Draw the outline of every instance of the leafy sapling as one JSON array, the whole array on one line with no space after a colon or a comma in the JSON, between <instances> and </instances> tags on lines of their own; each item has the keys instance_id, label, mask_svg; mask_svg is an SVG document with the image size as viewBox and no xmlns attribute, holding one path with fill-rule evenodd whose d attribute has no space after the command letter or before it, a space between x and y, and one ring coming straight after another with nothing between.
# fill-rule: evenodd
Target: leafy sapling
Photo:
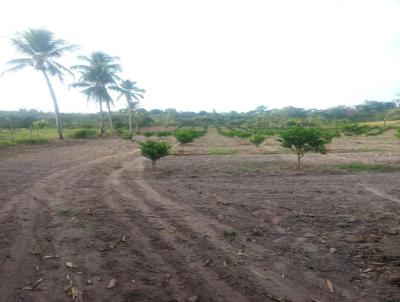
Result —
<instances>
[{"instance_id":1,"label":"leafy sapling","mask_svg":"<svg viewBox=\"0 0 400 302\"><path fill-rule=\"evenodd\" d=\"M153 137L154 133L150 131L147 131L143 132L143 134L148 140L152 135Z\"/></svg>"},{"instance_id":2,"label":"leafy sapling","mask_svg":"<svg viewBox=\"0 0 400 302\"><path fill-rule=\"evenodd\" d=\"M180 129L175 132L175 138L177 139L181 146L183 152L184 145L188 143L193 142L196 137L197 133L190 129Z\"/></svg>"},{"instance_id":3,"label":"leafy sapling","mask_svg":"<svg viewBox=\"0 0 400 302\"><path fill-rule=\"evenodd\" d=\"M148 141L140 143L141 154L145 157L148 158L152 161L152 170L155 171L156 165L156 161L168 155L169 155L169 151L171 147L171 146L164 142L160 142L149 140Z\"/></svg>"},{"instance_id":4,"label":"leafy sapling","mask_svg":"<svg viewBox=\"0 0 400 302\"><path fill-rule=\"evenodd\" d=\"M299 169L301 164L301 160L307 152L314 152L324 154L327 152L326 145L330 142L330 138L323 135L321 133L318 129L311 128L297 127L293 127L280 133L280 141L283 147L288 148L294 151L297 155L298 163L297 168Z\"/></svg>"},{"instance_id":5,"label":"leafy sapling","mask_svg":"<svg viewBox=\"0 0 400 302\"><path fill-rule=\"evenodd\" d=\"M266 139L266 135L265 137L264 135L260 133L255 133L257 134L253 134L250 138L251 139L249 139L251 143L252 143L257 147L259 147L260 144L264 142L263 141Z\"/></svg>"}]
</instances>

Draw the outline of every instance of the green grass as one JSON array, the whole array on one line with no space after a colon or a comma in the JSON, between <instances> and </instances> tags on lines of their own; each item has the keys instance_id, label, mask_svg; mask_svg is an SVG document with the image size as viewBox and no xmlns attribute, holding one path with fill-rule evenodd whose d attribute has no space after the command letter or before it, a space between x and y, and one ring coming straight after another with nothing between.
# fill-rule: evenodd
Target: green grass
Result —
<instances>
[{"instance_id":1,"label":"green grass","mask_svg":"<svg viewBox=\"0 0 400 302\"><path fill-rule=\"evenodd\" d=\"M8 129L0 129L0 147L13 146L19 144L43 144L48 143L52 140L55 140L59 137L55 128L50 128L40 129L39 131L33 130L31 135L30 129L26 128L20 128L18 129L14 129L12 136ZM99 133L95 130L81 129L72 129L64 128L64 136L67 138L74 138L81 135L78 134L84 132L89 135L87 137L93 137L93 135Z\"/></svg>"},{"instance_id":2,"label":"green grass","mask_svg":"<svg viewBox=\"0 0 400 302\"><path fill-rule=\"evenodd\" d=\"M223 231L223 236L226 238L235 238L238 234L239 233L235 230L227 230Z\"/></svg>"},{"instance_id":3,"label":"green grass","mask_svg":"<svg viewBox=\"0 0 400 302\"><path fill-rule=\"evenodd\" d=\"M385 126L383 125L390 126L400 126L400 120L392 120L384 122L382 121L364 122L360 123L361 125L378 126Z\"/></svg>"},{"instance_id":4,"label":"green grass","mask_svg":"<svg viewBox=\"0 0 400 302\"><path fill-rule=\"evenodd\" d=\"M223 148L213 148L208 150L208 155L232 155L234 154L234 150Z\"/></svg>"},{"instance_id":5,"label":"green grass","mask_svg":"<svg viewBox=\"0 0 400 302\"><path fill-rule=\"evenodd\" d=\"M61 217L70 217L74 214L73 213L71 209L64 208L60 208L58 209L57 210L57 215Z\"/></svg>"},{"instance_id":6,"label":"green grass","mask_svg":"<svg viewBox=\"0 0 400 302\"><path fill-rule=\"evenodd\" d=\"M362 147L364 148L354 149L351 151L356 152L382 152L386 151L386 150L382 148L378 148Z\"/></svg>"},{"instance_id":7,"label":"green grass","mask_svg":"<svg viewBox=\"0 0 400 302\"><path fill-rule=\"evenodd\" d=\"M87 222L85 225L85 227L91 236L97 238L100 236L100 230L99 225L93 222Z\"/></svg>"},{"instance_id":8,"label":"green grass","mask_svg":"<svg viewBox=\"0 0 400 302\"><path fill-rule=\"evenodd\" d=\"M391 166L386 164L366 164L354 162L353 163L349 163L339 164L338 166L339 168L354 172L390 172L394 170L394 167Z\"/></svg>"}]
</instances>

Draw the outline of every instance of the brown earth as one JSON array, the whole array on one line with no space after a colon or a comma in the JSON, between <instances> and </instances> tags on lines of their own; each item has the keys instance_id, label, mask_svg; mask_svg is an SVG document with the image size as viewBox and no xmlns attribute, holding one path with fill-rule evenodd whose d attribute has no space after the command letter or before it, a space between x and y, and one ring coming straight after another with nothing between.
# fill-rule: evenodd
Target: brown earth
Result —
<instances>
[{"instance_id":1,"label":"brown earth","mask_svg":"<svg viewBox=\"0 0 400 302\"><path fill-rule=\"evenodd\" d=\"M301 171L295 169L296 157L282 149L276 139L270 138L259 150L244 140L221 137L211 127L208 134L187 147L181 156L171 156L160 161L156 172L152 174L149 162L140 156L136 144L116 139L58 143L45 146L13 147L0 150L0 302L27 301L193 301L400 301L400 164L399 143L390 131L378 137L347 137L335 139L328 155L306 155ZM350 173L336 168L339 162L389 163L396 169L389 173ZM224 156L208 155L222 149L229 150L233 155Z\"/></svg>"}]
</instances>

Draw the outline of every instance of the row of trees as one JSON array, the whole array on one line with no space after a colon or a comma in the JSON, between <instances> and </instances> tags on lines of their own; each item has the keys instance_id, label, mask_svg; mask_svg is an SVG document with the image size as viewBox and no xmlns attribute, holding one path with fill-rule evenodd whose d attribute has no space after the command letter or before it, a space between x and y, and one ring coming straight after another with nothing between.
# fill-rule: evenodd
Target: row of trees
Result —
<instances>
[{"instance_id":1,"label":"row of trees","mask_svg":"<svg viewBox=\"0 0 400 302\"><path fill-rule=\"evenodd\" d=\"M324 154L327 152L326 145L334 138L320 129L312 128L308 128L296 126L280 132L279 135L279 140L284 148L290 149L297 154L297 169L299 169L301 165L301 160L307 152L312 152ZM151 140L139 143L142 155L148 158L152 161L152 169L155 170L156 165L156 161L168 155L171 147L168 143ZM192 141L196 138L205 134L205 131L196 131L192 129L182 129L174 134L181 145L183 151L183 145ZM250 141L258 147L265 139L267 136L257 133L250 137Z\"/></svg>"},{"instance_id":2,"label":"row of trees","mask_svg":"<svg viewBox=\"0 0 400 302\"><path fill-rule=\"evenodd\" d=\"M112 133L114 133L111 111L111 106L113 103L113 99L110 94L111 89L119 94L118 99L125 97L127 104L127 109L129 117L129 128L131 132L134 124L137 129L137 122L135 118L135 111L139 105L139 100L143 98L145 90L137 87L135 82L128 80L123 80L118 76L122 68L118 62L120 58L110 56L101 51L94 52L89 56L79 56L78 58L83 63L67 68L57 61L67 52L75 51L79 46L70 44L61 39L57 39L52 32L44 29L29 29L18 34L10 40L15 49L24 57L11 60L7 62L8 68L5 72L18 71L25 68L32 68L42 74L47 84L53 103L57 130L59 138L63 140L63 123L59 108L58 102L49 77L57 77L62 82L66 73L74 77L73 70L79 74L78 80L70 86L79 89L88 99L93 100L99 105L100 113L100 133L102 136L105 130L103 118L103 103L107 108L110 126Z\"/></svg>"}]
</instances>

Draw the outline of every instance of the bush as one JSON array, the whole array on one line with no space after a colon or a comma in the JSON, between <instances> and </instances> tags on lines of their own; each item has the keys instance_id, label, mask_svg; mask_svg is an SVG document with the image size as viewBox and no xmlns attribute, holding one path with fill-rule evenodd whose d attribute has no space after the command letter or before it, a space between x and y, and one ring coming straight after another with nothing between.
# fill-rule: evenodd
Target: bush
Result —
<instances>
[{"instance_id":1,"label":"bush","mask_svg":"<svg viewBox=\"0 0 400 302\"><path fill-rule=\"evenodd\" d=\"M255 133L257 134L253 134L250 138L251 139L249 139L251 143L252 143L258 147L266 138L266 136L260 133Z\"/></svg>"},{"instance_id":2,"label":"bush","mask_svg":"<svg viewBox=\"0 0 400 302\"><path fill-rule=\"evenodd\" d=\"M192 142L196 137L196 134L190 129L180 129L175 132L175 137L181 145L183 150L184 143L185 144Z\"/></svg>"},{"instance_id":3,"label":"bush","mask_svg":"<svg viewBox=\"0 0 400 302\"><path fill-rule=\"evenodd\" d=\"M154 135L154 132L149 131L145 131L144 133L143 131L143 135L148 138L149 138Z\"/></svg>"},{"instance_id":4,"label":"bush","mask_svg":"<svg viewBox=\"0 0 400 302\"><path fill-rule=\"evenodd\" d=\"M75 132L71 133L70 137L74 139L89 138L97 137L99 135L97 131L92 129L80 129L82 130L73 131Z\"/></svg>"},{"instance_id":5,"label":"bush","mask_svg":"<svg viewBox=\"0 0 400 302\"><path fill-rule=\"evenodd\" d=\"M175 137L181 145L183 151L183 147L185 143L186 144L194 141L194 139L202 136L206 134L207 130L208 129L200 130L196 130L192 128L183 128L176 130L174 134Z\"/></svg>"},{"instance_id":6,"label":"bush","mask_svg":"<svg viewBox=\"0 0 400 302\"><path fill-rule=\"evenodd\" d=\"M162 130L164 131L159 131L155 132L155 135L159 137L162 137L171 136L175 133L172 131Z\"/></svg>"},{"instance_id":7,"label":"bush","mask_svg":"<svg viewBox=\"0 0 400 302\"><path fill-rule=\"evenodd\" d=\"M152 162L152 170L155 171L156 163L156 161L163 157L167 156L171 147L171 146L164 142L158 142L150 140L149 141L140 143L141 154L145 157L150 159Z\"/></svg>"},{"instance_id":8,"label":"bush","mask_svg":"<svg viewBox=\"0 0 400 302\"><path fill-rule=\"evenodd\" d=\"M117 129L117 131L116 131L119 137L126 140L131 140L133 136L133 132L130 131L125 129Z\"/></svg>"},{"instance_id":9,"label":"bush","mask_svg":"<svg viewBox=\"0 0 400 302\"><path fill-rule=\"evenodd\" d=\"M310 128L306 128L297 126L281 132L280 135L280 139L283 147L291 149L296 152L298 160L298 164L297 168L300 168L300 164L301 160L307 152L315 152L323 154L327 153L325 145L330 142L330 139L322 135L319 129Z\"/></svg>"},{"instance_id":10,"label":"bush","mask_svg":"<svg viewBox=\"0 0 400 302\"><path fill-rule=\"evenodd\" d=\"M365 134L368 130L369 126L365 125L353 124L346 124L342 126L342 130L344 133L344 134L348 136L359 135Z\"/></svg>"},{"instance_id":11,"label":"bush","mask_svg":"<svg viewBox=\"0 0 400 302\"><path fill-rule=\"evenodd\" d=\"M314 128L320 133L321 137L322 137L328 141L330 141L335 137L340 137L341 135L340 131L334 129L318 128Z\"/></svg>"}]
</instances>

